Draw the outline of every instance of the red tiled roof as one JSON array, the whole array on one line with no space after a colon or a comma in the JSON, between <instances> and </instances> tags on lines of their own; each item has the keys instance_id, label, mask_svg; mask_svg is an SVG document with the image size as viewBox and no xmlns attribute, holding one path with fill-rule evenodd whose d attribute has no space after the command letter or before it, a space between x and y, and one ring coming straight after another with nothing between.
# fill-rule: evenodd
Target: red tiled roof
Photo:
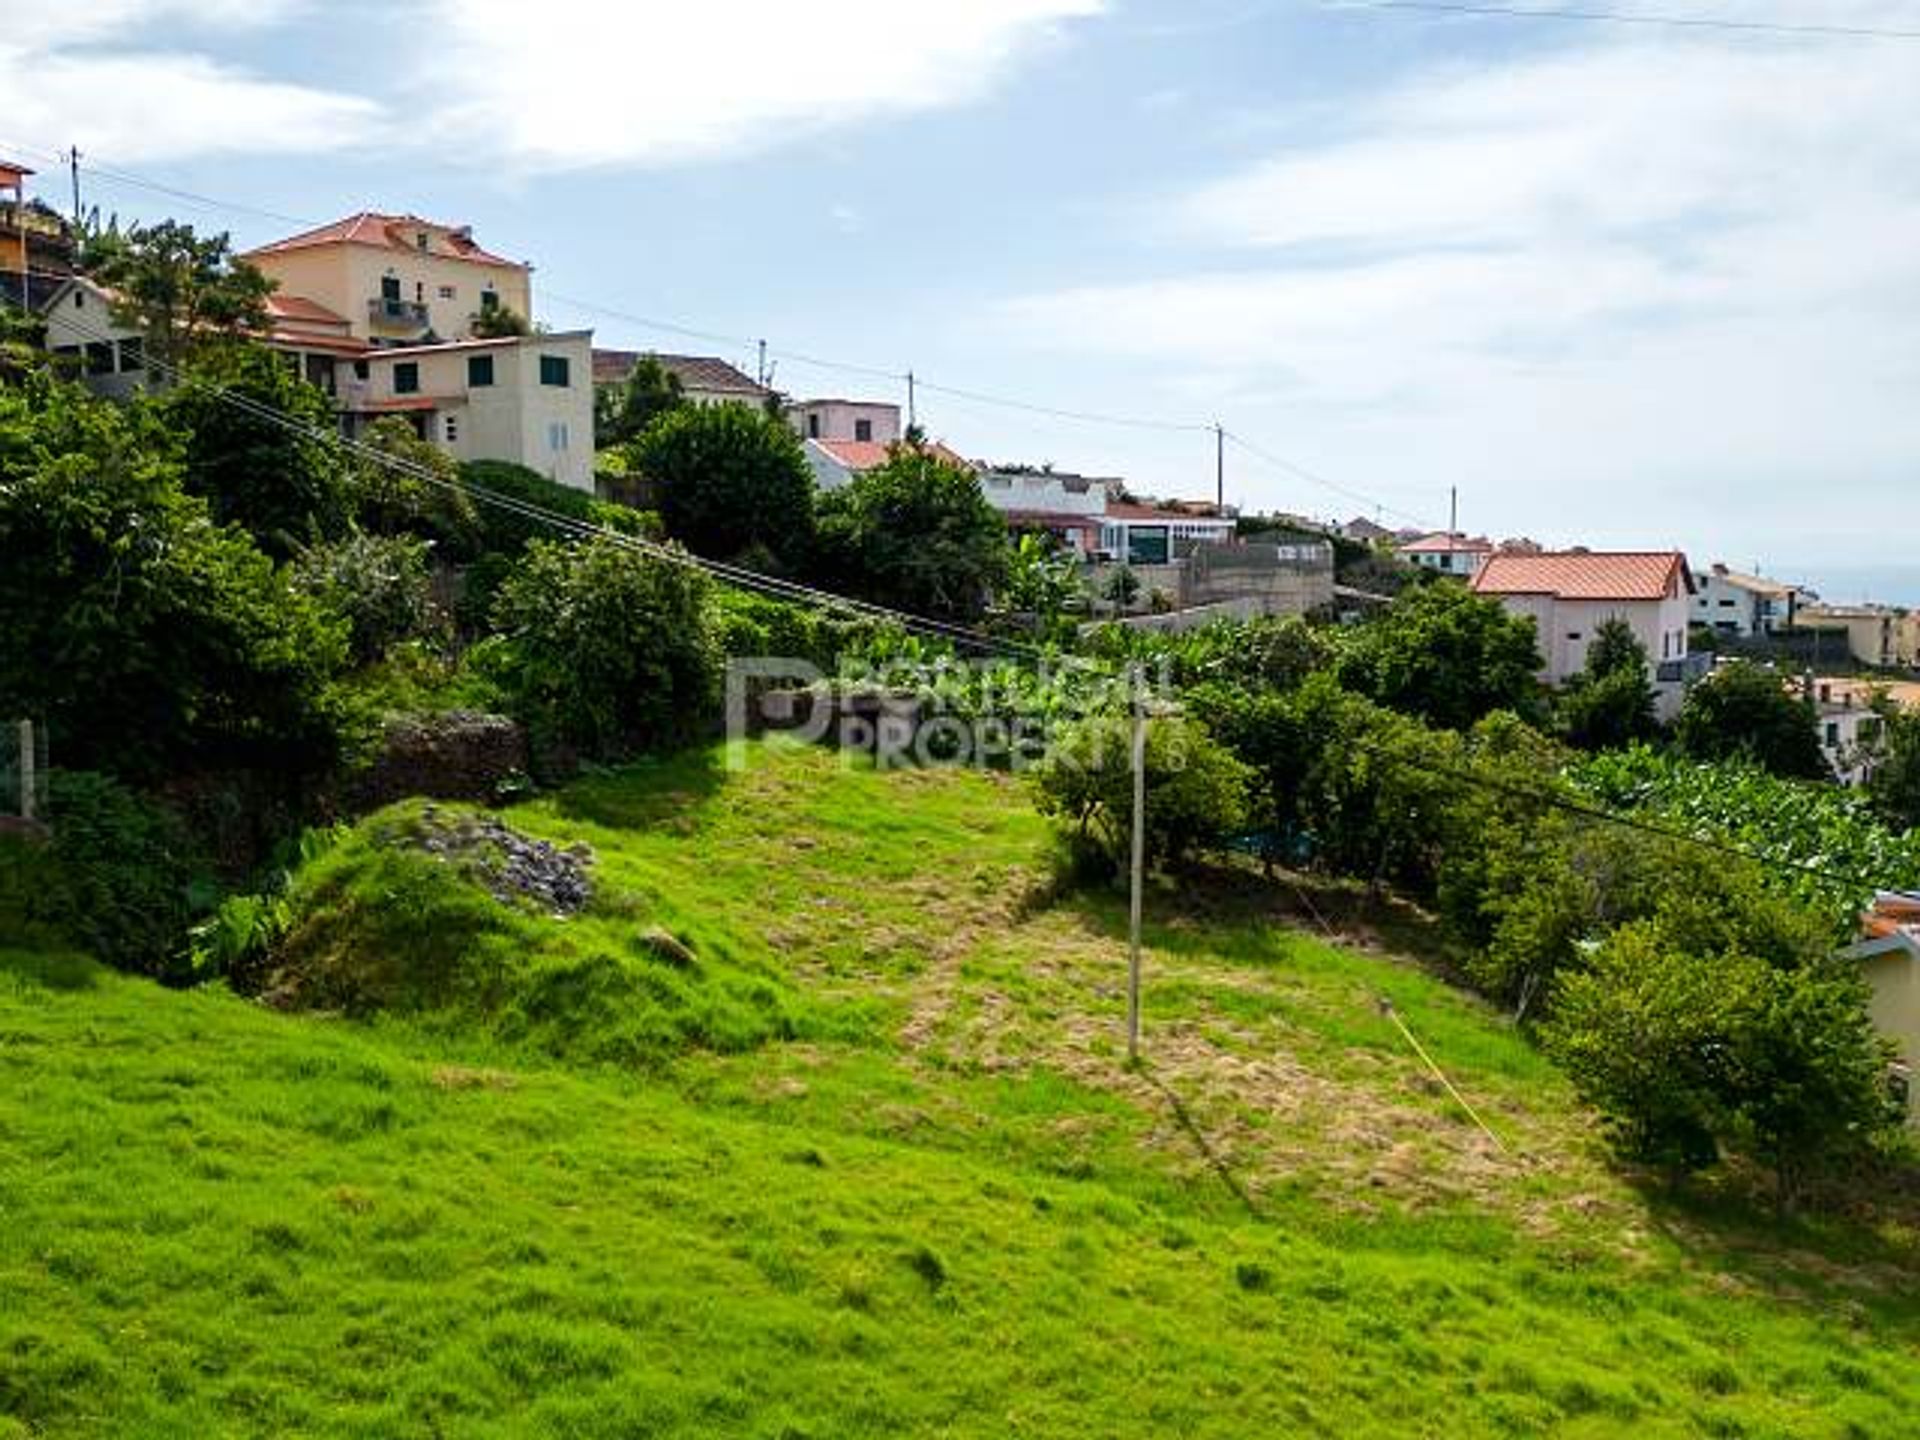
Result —
<instances>
[{"instance_id":1,"label":"red tiled roof","mask_svg":"<svg viewBox=\"0 0 1920 1440\"><path fill-rule=\"evenodd\" d=\"M623 383L639 360L650 356L679 379L684 390L739 395L744 398L761 399L771 392L731 364L717 357L685 355L646 351L632 351L595 348L593 355L593 378L596 385Z\"/></svg>"},{"instance_id":2,"label":"red tiled roof","mask_svg":"<svg viewBox=\"0 0 1920 1440\"><path fill-rule=\"evenodd\" d=\"M422 354L474 349L495 348L515 345L578 339L591 333L587 331L568 331L564 332L542 332L526 336L510 336L441 341L413 345L372 347L369 352L371 358L413 357Z\"/></svg>"},{"instance_id":3,"label":"red tiled roof","mask_svg":"<svg viewBox=\"0 0 1920 1440\"><path fill-rule=\"evenodd\" d=\"M311 351L320 351L358 357L373 349L368 343L345 335L335 336L312 332L275 327L268 332L265 338L268 346Z\"/></svg>"},{"instance_id":4,"label":"red tiled roof","mask_svg":"<svg viewBox=\"0 0 1920 1440\"><path fill-rule=\"evenodd\" d=\"M811 439L808 443L816 445L847 470L858 473L874 468L886 462L894 444L872 441L858 441ZM926 447L929 454L936 458L958 466L968 467L968 461L937 440Z\"/></svg>"},{"instance_id":5,"label":"red tiled roof","mask_svg":"<svg viewBox=\"0 0 1920 1440\"><path fill-rule=\"evenodd\" d=\"M472 240L470 232L463 227L449 226L410 215L395 215L366 211L249 251L242 259L332 244L359 244L419 253L408 233L424 229L443 239L459 258L479 264L526 270L527 266L486 251Z\"/></svg>"},{"instance_id":6,"label":"red tiled roof","mask_svg":"<svg viewBox=\"0 0 1920 1440\"><path fill-rule=\"evenodd\" d=\"M306 297L275 292L268 296L265 307L270 319L348 327L350 323L345 317Z\"/></svg>"},{"instance_id":7,"label":"red tiled roof","mask_svg":"<svg viewBox=\"0 0 1920 1440\"><path fill-rule=\"evenodd\" d=\"M1444 531L1423 536L1419 539L1400 547L1402 553L1444 553L1448 552L1491 553L1495 548L1491 541L1484 537L1471 537L1460 535L1448 536Z\"/></svg>"},{"instance_id":8,"label":"red tiled roof","mask_svg":"<svg viewBox=\"0 0 1920 1440\"><path fill-rule=\"evenodd\" d=\"M1603 552L1575 551L1534 554L1493 554L1483 564L1470 585L1475 592L1490 594L1551 594L1566 600L1660 600L1669 596L1678 577L1684 594L1691 584L1685 555L1677 551L1643 552Z\"/></svg>"},{"instance_id":9,"label":"red tiled roof","mask_svg":"<svg viewBox=\"0 0 1920 1440\"><path fill-rule=\"evenodd\" d=\"M1213 523L1232 528L1235 523L1231 518L1197 514L1191 511L1134 503L1109 501L1104 514L1113 519L1162 521L1182 523Z\"/></svg>"}]
</instances>

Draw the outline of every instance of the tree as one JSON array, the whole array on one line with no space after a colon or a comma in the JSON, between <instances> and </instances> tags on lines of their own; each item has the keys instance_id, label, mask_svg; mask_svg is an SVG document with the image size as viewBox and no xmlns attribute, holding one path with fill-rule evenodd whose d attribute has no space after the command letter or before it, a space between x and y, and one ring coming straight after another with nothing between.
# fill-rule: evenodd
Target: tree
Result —
<instances>
[{"instance_id":1,"label":"tree","mask_svg":"<svg viewBox=\"0 0 1920 1440\"><path fill-rule=\"evenodd\" d=\"M141 332L149 361L164 366L179 365L208 349L267 328L266 301L277 284L233 253L227 232L201 238L191 226L168 220L152 226L136 226L123 235L110 230L95 237L87 244L82 267L115 292L114 321Z\"/></svg>"},{"instance_id":2,"label":"tree","mask_svg":"<svg viewBox=\"0 0 1920 1440\"><path fill-rule=\"evenodd\" d=\"M1383 614L1357 631L1336 666L1342 683L1384 706L1450 729L1466 729L1488 713L1505 709L1528 718L1540 712L1540 689L1535 678L1542 665L1532 621L1508 614L1500 604L1453 584L1413 586L1398 596Z\"/></svg>"},{"instance_id":3,"label":"tree","mask_svg":"<svg viewBox=\"0 0 1920 1440\"><path fill-rule=\"evenodd\" d=\"M1902 708L1883 698L1875 704L1880 718L1880 731L1873 745L1873 765L1866 789L1873 808L1889 826L1902 831L1920 828L1920 712Z\"/></svg>"},{"instance_id":4,"label":"tree","mask_svg":"<svg viewBox=\"0 0 1920 1440\"><path fill-rule=\"evenodd\" d=\"M571 751L584 758L606 760L691 737L708 721L718 693L719 659L708 628L706 577L690 565L640 554L608 537L596 537L576 546L536 540L500 590L493 613L504 644L493 663L516 711L548 758Z\"/></svg>"},{"instance_id":5,"label":"tree","mask_svg":"<svg viewBox=\"0 0 1920 1440\"><path fill-rule=\"evenodd\" d=\"M102 768L135 780L207 763L310 771L330 762L338 734L327 684L345 661L345 625L295 590L243 533L214 524L205 501L184 491L175 441L148 407L122 407L94 400L77 387L40 380L0 391L0 554L0 691L19 712L48 720L65 766Z\"/></svg>"},{"instance_id":6,"label":"tree","mask_svg":"<svg viewBox=\"0 0 1920 1440\"><path fill-rule=\"evenodd\" d=\"M1569 682L1561 697L1561 712L1569 741L1585 750L1617 749L1655 738L1659 732L1653 692L1647 680L1649 665L1647 652L1626 621L1614 617L1601 623L1589 648L1584 669Z\"/></svg>"},{"instance_id":7,"label":"tree","mask_svg":"<svg viewBox=\"0 0 1920 1440\"><path fill-rule=\"evenodd\" d=\"M359 663L378 661L394 643L427 632L435 618L430 592L426 543L410 536L354 533L342 540L305 548L293 560L288 574L296 588L313 596L348 623L350 654Z\"/></svg>"},{"instance_id":8,"label":"tree","mask_svg":"<svg viewBox=\"0 0 1920 1440\"><path fill-rule=\"evenodd\" d=\"M990 598L1006 581L1011 551L1003 518L985 499L974 471L920 446L902 442L892 448L886 461L821 499L819 555L815 569L825 584L850 590L863 599L916 614L970 625L983 616Z\"/></svg>"},{"instance_id":9,"label":"tree","mask_svg":"<svg viewBox=\"0 0 1920 1440\"><path fill-rule=\"evenodd\" d=\"M1250 769L1214 740L1201 722L1183 714L1151 718L1147 726L1144 829L1147 863L1154 865L1176 862L1232 837L1246 824ZM1044 763L1035 774L1037 808L1068 823L1085 855L1113 874L1124 868L1130 853L1133 785L1130 715L1097 715L1064 727L1056 734Z\"/></svg>"},{"instance_id":10,"label":"tree","mask_svg":"<svg viewBox=\"0 0 1920 1440\"><path fill-rule=\"evenodd\" d=\"M396 415L377 419L363 434L358 448L350 460L352 507L361 527L383 535L414 535L433 542L442 556L461 560L475 553L480 543L481 523L475 502L463 486L459 464L441 448L420 437L411 424Z\"/></svg>"},{"instance_id":11,"label":"tree","mask_svg":"<svg viewBox=\"0 0 1920 1440\"><path fill-rule=\"evenodd\" d=\"M207 499L216 520L242 526L272 556L286 559L303 543L344 535L353 516L353 490L342 451L335 442L338 421L326 395L300 378L280 357L256 345L238 345L202 352L184 382L160 401L165 417L184 436L187 489Z\"/></svg>"},{"instance_id":12,"label":"tree","mask_svg":"<svg viewBox=\"0 0 1920 1440\"><path fill-rule=\"evenodd\" d=\"M505 338L525 336L533 331L527 318L502 303L491 308L483 308L469 319L469 333L475 338Z\"/></svg>"},{"instance_id":13,"label":"tree","mask_svg":"<svg viewBox=\"0 0 1920 1440\"><path fill-rule=\"evenodd\" d=\"M666 368L654 354L641 356L620 386L603 388L595 397L595 449L605 449L630 443L643 435L656 418L687 405L680 377Z\"/></svg>"},{"instance_id":14,"label":"tree","mask_svg":"<svg viewBox=\"0 0 1920 1440\"><path fill-rule=\"evenodd\" d=\"M1118 614L1130 608L1136 601L1140 593L1141 583L1137 574L1129 565L1122 563L1111 571L1104 579L1101 588L1103 597L1111 603Z\"/></svg>"},{"instance_id":15,"label":"tree","mask_svg":"<svg viewBox=\"0 0 1920 1440\"><path fill-rule=\"evenodd\" d=\"M1080 595L1079 566L1074 555L1043 534L1027 533L1019 536L1009 557L1007 573L999 597L1004 609L1021 618L1034 635L1044 640L1063 640L1072 634L1073 622L1068 609Z\"/></svg>"},{"instance_id":16,"label":"tree","mask_svg":"<svg viewBox=\"0 0 1920 1440\"><path fill-rule=\"evenodd\" d=\"M1791 694L1780 675L1747 661L1736 661L1721 667L1689 689L1675 726L1675 739L1682 753L1699 760L1748 759L1776 775L1792 778L1832 778L1820 747L1812 702Z\"/></svg>"},{"instance_id":17,"label":"tree","mask_svg":"<svg viewBox=\"0 0 1920 1440\"><path fill-rule=\"evenodd\" d=\"M746 404L723 404L711 406L683 406L656 418L634 444L633 457L642 472L661 486L660 512L669 535L699 554L729 561L753 549L770 553L782 568L794 570L808 558L814 534L813 476L798 439L787 425Z\"/></svg>"}]
</instances>

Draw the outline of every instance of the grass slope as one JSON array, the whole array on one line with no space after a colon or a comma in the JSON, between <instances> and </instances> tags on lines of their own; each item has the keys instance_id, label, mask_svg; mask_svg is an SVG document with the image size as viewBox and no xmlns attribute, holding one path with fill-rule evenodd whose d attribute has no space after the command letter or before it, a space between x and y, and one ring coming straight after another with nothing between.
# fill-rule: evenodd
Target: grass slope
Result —
<instances>
[{"instance_id":1,"label":"grass slope","mask_svg":"<svg viewBox=\"0 0 1920 1440\"><path fill-rule=\"evenodd\" d=\"M826 753L767 747L736 775L705 753L595 778L510 814L516 828L596 848L600 894L584 916L562 922L483 903L478 943L450 947L456 1000L367 1019L275 1012L224 993L167 993L46 948L0 952L0 1435L1038 1435L1177 1434L1883 1436L1909 1432L1920 1394L1912 1235L1827 1225L1778 1229L1645 1199L1610 1174L1558 1077L1494 1018L1412 965L1302 935L1270 890L1241 882L1155 896L1149 953L1147 1069L1119 1066L1124 911L1112 898L1048 899L1046 835L1010 782L967 775L843 773ZM377 857L351 841L300 882L305 959L390 977L409 933L388 911L466 905L450 876L394 890ZM1512 1147L1490 1145L1425 1076L1375 1002L1386 994ZM662 988L634 934L657 926L693 950ZM652 1005L644 1026L596 1015L606 1000ZM698 1016L748 1016L716 1046ZM566 996L527 1023L528 995ZM604 984L555 987L580 967Z\"/></svg>"}]
</instances>

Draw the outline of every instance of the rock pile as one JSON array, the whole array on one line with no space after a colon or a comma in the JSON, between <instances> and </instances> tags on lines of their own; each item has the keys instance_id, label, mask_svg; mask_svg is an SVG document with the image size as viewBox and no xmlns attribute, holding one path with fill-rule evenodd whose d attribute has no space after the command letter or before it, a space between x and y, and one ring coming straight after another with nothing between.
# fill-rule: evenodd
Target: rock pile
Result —
<instances>
[{"instance_id":1,"label":"rock pile","mask_svg":"<svg viewBox=\"0 0 1920 1440\"><path fill-rule=\"evenodd\" d=\"M593 894L588 869L595 859L591 847L581 842L565 848L522 835L491 814L444 816L436 805L423 807L421 848L430 854L470 868L474 876L504 905L527 899L556 915L574 915L584 908Z\"/></svg>"}]
</instances>

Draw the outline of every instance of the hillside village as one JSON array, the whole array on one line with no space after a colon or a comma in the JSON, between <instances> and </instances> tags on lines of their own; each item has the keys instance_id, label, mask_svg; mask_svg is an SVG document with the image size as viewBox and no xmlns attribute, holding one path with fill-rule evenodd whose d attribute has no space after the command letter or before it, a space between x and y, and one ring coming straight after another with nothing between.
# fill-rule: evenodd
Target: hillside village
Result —
<instances>
[{"instance_id":1,"label":"hillside village","mask_svg":"<svg viewBox=\"0 0 1920 1440\"><path fill-rule=\"evenodd\" d=\"M1177 496L932 434L909 396L788 394L739 357L620 347L543 323L534 264L495 253L470 227L369 210L245 249L183 224L78 225L35 195L33 170L0 159L0 714L9 736L0 782L1 1209L0 1434L1100 1434L1133 1424L1180 1434L1900 1434L1920 1400L1916 1167L1920 1049L1920 611L1842 603L1647 535L1644 550L1539 543L1228 504L1223 471Z\"/></svg>"}]
</instances>

